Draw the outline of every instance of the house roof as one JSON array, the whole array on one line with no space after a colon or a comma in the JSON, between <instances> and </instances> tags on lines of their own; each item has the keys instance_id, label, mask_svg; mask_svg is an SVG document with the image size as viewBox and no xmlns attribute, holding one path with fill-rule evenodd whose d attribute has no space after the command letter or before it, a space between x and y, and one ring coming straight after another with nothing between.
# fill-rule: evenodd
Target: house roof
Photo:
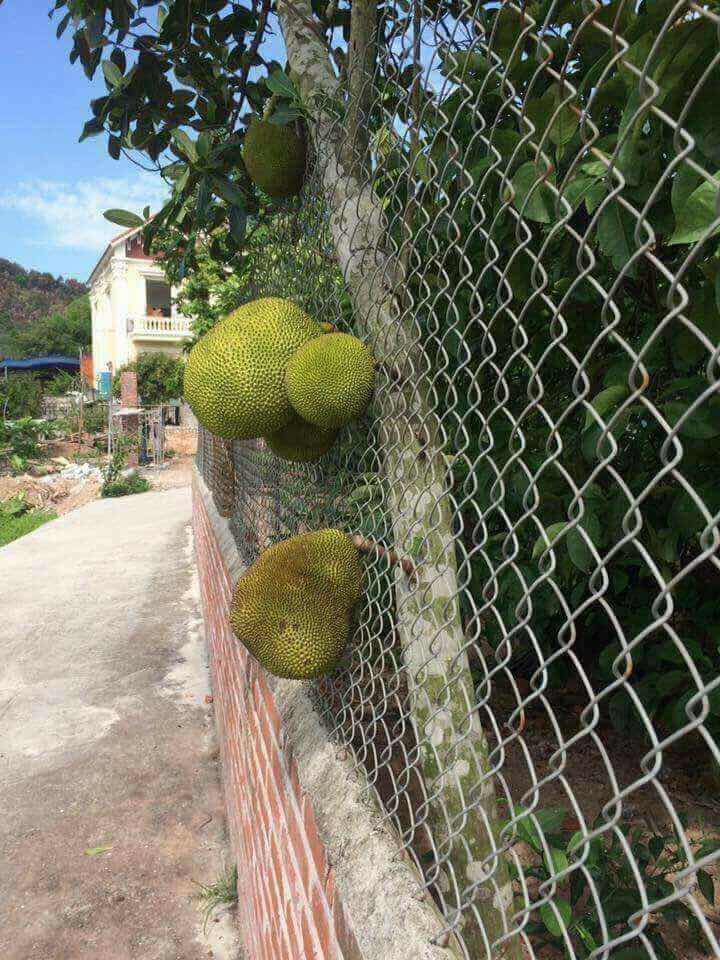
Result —
<instances>
[{"instance_id":1,"label":"house roof","mask_svg":"<svg viewBox=\"0 0 720 960\"><path fill-rule=\"evenodd\" d=\"M92 270L88 278L87 285L91 285L94 276L100 266L110 251L120 242L139 232L142 228L142 226L128 228L115 236L110 241Z\"/></svg>"},{"instance_id":2,"label":"house roof","mask_svg":"<svg viewBox=\"0 0 720 960\"><path fill-rule=\"evenodd\" d=\"M19 370L26 370L31 371L47 369L70 369L77 370L80 366L80 362L79 357L72 357L57 355L49 355L41 357L22 359L18 360L8 359L0 362L0 371Z\"/></svg>"}]
</instances>

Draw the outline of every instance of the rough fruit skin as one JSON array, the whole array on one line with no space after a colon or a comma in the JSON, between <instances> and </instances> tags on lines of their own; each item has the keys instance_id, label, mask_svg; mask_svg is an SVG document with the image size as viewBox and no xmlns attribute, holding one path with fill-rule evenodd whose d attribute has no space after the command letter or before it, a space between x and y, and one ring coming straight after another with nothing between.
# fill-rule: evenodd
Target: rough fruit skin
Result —
<instances>
[{"instance_id":1,"label":"rough fruit skin","mask_svg":"<svg viewBox=\"0 0 720 960\"><path fill-rule=\"evenodd\" d=\"M306 155L305 145L292 127L273 123L253 118L245 135L243 151L243 161L249 176L258 187L271 198L280 199L296 195L301 191L305 175Z\"/></svg>"},{"instance_id":2,"label":"rough fruit skin","mask_svg":"<svg viewBox=\"0 0 720 960\"><path fill-rule=\"evenodd\" d=\"M244 305L220 321L190 351L184 374L184 395L201 424L216 435L228 439L252 439L278 430L293 420L294 414L286 393L284 373L287 362L300 345L321 333L320 326L291 301L275 298L264 298Z\"/></svg>"},{"instance_id":3,"label":"rough fruit skin","mask_svg":"<svg viewBox=\"0 0 720 960\"><path fill-rule=\"evenodd\" d=\"M337 435L335 431L325 431L296 417L290 423L265 438L268 446L276 455L286 460L297 462L312 462L317 460L330 450Z\"/></svg>"},{"instance_id":4,"label":"rough fruit skin","mask_svg":"<svg viewBox=\"0 0 720 960\"><path fill-rule=\"evenodd\" d=\"M352 610L362 593L362 570L357 549L348 535L338 529L324 529L294 537L269 547L237 583L230 614L230 622L235 635L267 670L276 676L294 679L309 679L332 671L342 658L349 636Z\"/></svg>"},{"instance_id":5,"label":"rough fruit skin","mask_svg":"<svg viewBox=\"0 0 720 960\"><path fill-rule=\"evenodd\" d=\"M371 400L375 376L375 365L372 353L359 339L348 333L327 333L303 344L294 354L288 363L285 378L287 394L294 409L305 420L325 430L337 429L362 415Z\"/></svg>"}]
</instances>

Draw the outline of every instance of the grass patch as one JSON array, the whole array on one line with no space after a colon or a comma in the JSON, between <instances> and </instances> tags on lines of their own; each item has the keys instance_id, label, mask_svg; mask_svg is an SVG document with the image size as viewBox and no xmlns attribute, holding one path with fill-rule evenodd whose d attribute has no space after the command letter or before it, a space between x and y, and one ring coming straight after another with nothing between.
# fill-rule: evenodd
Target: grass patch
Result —
<instances>
[{"instance_id":1,"label":"grass patch","mask_svg":"<svg viewBox=\"0 0 720 960\"><path fill-rule=\"evenodd\" d=\"M37 510L25 513L19 516L9 516L0 510L0 547L4 546L13 541L35 530L57 516L54 512Z\"/></svg>"},{"instance_id":2,"label":"grass patch","mask_svg":"<svg viewBox=\"0 0 720 960\"><path fill-rule=\"evenodd\" d=\"M136 474L132 474L127 477L122 477L112 480L106 480L101 489L101 497L117 497L147 492L151 487L150 482Z\"/></svg>"},{"instance_id":3,"label":"grass patch","mask_svg":"<svg viewBox=\"0 0 720 960\"><path fill-rule=\"evenodd\" d=\"M200 888L196 898L200 901L203 914L203 932L205 932L208 922L212 914L218 907L236 903L238 898L237 887L237 869L235 865L230 871L210 885L206 885L193 881Z\"/></svg>"}]
</instances>

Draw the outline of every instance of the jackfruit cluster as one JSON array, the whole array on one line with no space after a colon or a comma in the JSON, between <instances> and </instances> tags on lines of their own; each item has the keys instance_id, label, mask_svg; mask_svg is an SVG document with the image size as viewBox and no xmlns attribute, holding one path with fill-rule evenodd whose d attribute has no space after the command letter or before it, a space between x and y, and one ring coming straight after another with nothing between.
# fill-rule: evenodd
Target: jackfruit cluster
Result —
<instances>
[{"instance_id":1,"label":"jackfruit cluster","mask_svg":"<svg viewBox=\"0 0 720 960\"><path fill-rule=\"evenodd\" d=\"M341 660L349 638L353 608L360 598L362 589L362 570L358 551L350 537L339 529L323 529L318 531L298 535L269 547L238 582L231 607L230 620L234 634L269 672L279 677L294 679L310 679L332 671Z\"/></svg>"},{"instance_id":2,"label":"jackfruit cluster","mask_svg":"<svg viewBox=\"0 0 720 960\"><path fill-rule=\"evenodd\" d=\"M267 435L287 425L294 416L284 385L285 367L295 351L307 340L322 333L320 326L292 302L277 298L264 298L244 305L220 321L190 351L184 374L184 395L200 422L210 431L223 438L250 439Z\"/></svg>"},{"instance_id":3,"label":"jackfruit cluster","mask_svg":"<svg viewBox=\"0 0 720 960\"><path fill-rule=\"evenodd\" d=\"M306 157L306 149L304 141L297 134L292 126L279 124L257 118L251 121L245 136L243 150L243 161L248 174L253 182L265 193L273 199L281 199L296 195L300 192L305 177Z\"/></svg>"},{"instance_id":4,"label":"jackfruit cluster","mask_svg":"<svg viewBox=\"0 0 720 960\"><path fill-rule=\"evenodd\" d=\"M369 349L354 335L327 331L329 324L316 322L290 301L277 298L265 298L248 303L224 318L192 348L185 369L184 395L201 424L216 435L228 439L265 438L270 449L285 460L312 463L330 450L341 428L362 414L371 400L374 383L374 359Z\"/></svg>"}]
</instances>

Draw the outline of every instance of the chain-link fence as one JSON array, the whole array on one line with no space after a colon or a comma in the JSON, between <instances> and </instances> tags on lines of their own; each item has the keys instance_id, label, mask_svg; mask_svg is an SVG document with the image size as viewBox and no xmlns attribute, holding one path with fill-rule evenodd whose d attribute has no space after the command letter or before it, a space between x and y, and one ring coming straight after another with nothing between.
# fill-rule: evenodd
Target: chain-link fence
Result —
<instances>
[{"instance_id":1,"label":"chain-link fence","mask_svg":"<svg viewBox=\"0 0 720 960\"><path fill-rule=\"evenodd\" d=\"M317 107L310 120L311 168L301 201L279 210L255 251L257 267L249 296L280 295L372 343L379 363L375 407L316 465L285 463L255 441L231 444L202 433L197 460L249 563L275 540L329 524L356 534L365 558L365 597L344 666L314 688L327 725L353 755L446 919L445 941L466 958L544 957L655 958L720 956L715 890L720 844L720 614L719 543L720 367L720 5L677 2L416 3L378 12L353 3L354 44L333 38L346 99Z\"/></svg>"}]
</instances>

